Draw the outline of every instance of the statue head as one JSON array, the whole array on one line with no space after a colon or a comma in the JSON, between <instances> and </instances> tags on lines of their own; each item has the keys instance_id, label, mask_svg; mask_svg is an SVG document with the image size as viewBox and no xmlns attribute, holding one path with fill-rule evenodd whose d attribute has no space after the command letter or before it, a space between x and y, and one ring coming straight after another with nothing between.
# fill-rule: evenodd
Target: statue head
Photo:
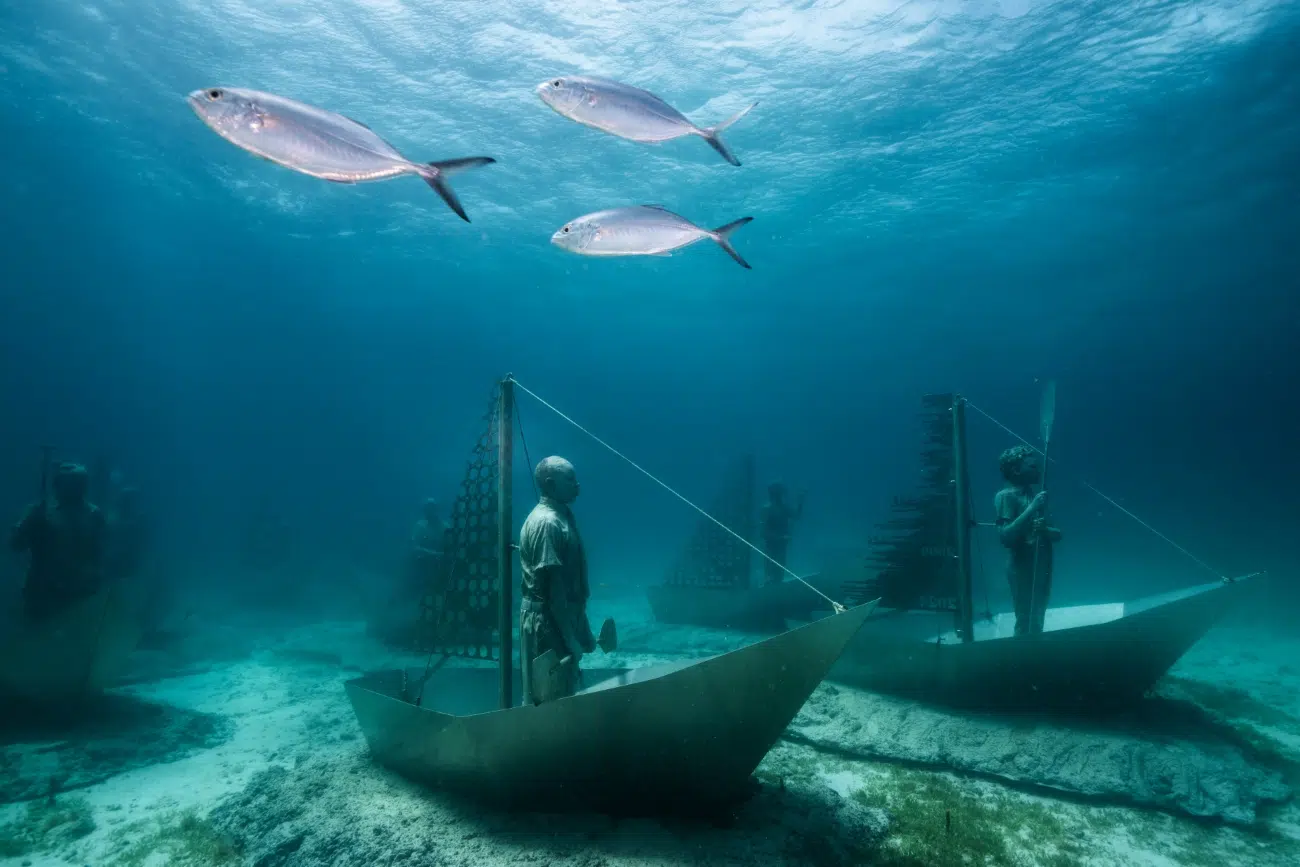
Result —
<instances>
[{"instance_id":1,"label":"statue head","mask_svg":"<svg viewBox=\"0 0 1300 867\"><path fill-rule=\"evenodd\" d=\"M422 505L421 512L424 519L431 524L436 524L440 519L440 507L438 501L434 498L427 498Z\"/></svg>"},{"instance_id":2,"label":"statue head","mask_svg":"<svg viewBox=\"0 0 1300 867\"><path fill-rule=\"evenodd\" d=\"M89 474L83 465L71 462L62 462L57 468L52 481L52 488L56 502L62 507L73 507L85 504L89 483Z\"/></svg>"},{"instance_id":3,"label":"statue head","mask_svg":"<svg viewBox=\"0 0 1300 867\"><path fill-rule=\"evenodd\" d=\"M780 481L773 481L768 486L768 492L770 500L775 503L779 503L783 502L787 492L787 488L784 482Z\"/></svg>"},{"instance_id":4,"label":"statue head","mask_svg":"<svg viewBox=\"0 0 1300 867\"><path fill-rule=\"evenodd\" d=\"M1037 453L1030 446L1020 445L1004 450L999 459L999 467L1004 478L1011 483L1019 485L1031 485L1037 483L1041 477L1041 469Z\"/></svg>"},{"instance_id":5,"label":"statue head","mask_svg":"<svg viewBox=\"0 0 1300 867\"><path fill-rule=\"evenodd\" d=\"M558 456L549 456L539 462L534 471L534 479L541 495L557 502L567 504L576 499L580 492L580 486L576 476L576 470L568 460Z\"/></svg>"}]
</instances>

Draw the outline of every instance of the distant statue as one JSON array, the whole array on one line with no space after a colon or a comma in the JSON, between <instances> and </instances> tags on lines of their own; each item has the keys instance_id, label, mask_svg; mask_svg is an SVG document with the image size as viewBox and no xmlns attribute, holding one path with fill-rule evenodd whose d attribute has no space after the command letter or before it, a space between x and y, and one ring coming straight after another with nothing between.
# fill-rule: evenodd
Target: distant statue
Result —
<instances>
[{"instance_id":1,"label":"distant statue","mask_svg":"<svg viewBox=\"0 0 1300 867\"><path fill-rule=\"evenodd\" d=\"M447 531L450 525L442 519L440 505L436 499L428 497L423 504L420 518L416 521L411 534L411 569L410 576L413 587L422 589L429 586L437 577L439 568L442 562Z\"/></svg>"},{"instance_id":2,"label":"distant statue","mask_svg":"<svg viewBox=\"0 0 1300 867\"><path fill-rule=\"evenodd\" d=\"M793 523L802 516L806 494L801 494L797 505L792 506L788 503L786 486L781 482L774 482L768 485L768 502L764 504L761 511L760 526L765 552L769 559L765 559L765 584L781 583L785 575L789 544L792 537Z\"/></svg>"},{"instance_id":3,"label":"distant statue","mask_svg":"<svg viewBox=\"0 0 1300 867\"><path fill-rule=\"evenodd\" d=\"M571 506L581 489L572 463L554 455L538 462L533 475L541 498L526 519L520 533L519 551L522 576L520 623L520 646L524 704L534 704L576 693L579 683L581 657L598 646L588 621L586 608L590 594L585 550Z\"/></svg>"},{"instance_id":4,"label":"distant statue","mask_svg":"<svg viewBox=\"0 0 1300 867\"><path fill-rule=\"evenodd\" d=\"M999 465L1006 484L995 496L996 521L1002 542L1009 552L1008 579L1014 603L1016 635L1037 634L1042 632L1051 588L1053 569L1053 544L1061 539L1061 530L1046 525L1047 492L1034 493L1032 488L1041 480L1041 469L1035 451L1024 445L1008 449L1000 455ZM1039 538L1042 542L1038 565L1037 588L1035 588L1035 552Z\"/></svg>"},{"instance_id":5,"label":"distant statue","mask_svg":"<svg viewBox=\"0 0 1300 867\"><path fill-rule=\"evenodd\" d=\"M12 532L11 547L14 551L29 554L30 558L23 594L25 615L30 622L40 621L62 611L99 590L103 580L106 522L102 511L87 499L89 476L84 466L65 462L58 466L52 482L53 502L46 498L28 507Z\"/></svg>"}]
</instances>

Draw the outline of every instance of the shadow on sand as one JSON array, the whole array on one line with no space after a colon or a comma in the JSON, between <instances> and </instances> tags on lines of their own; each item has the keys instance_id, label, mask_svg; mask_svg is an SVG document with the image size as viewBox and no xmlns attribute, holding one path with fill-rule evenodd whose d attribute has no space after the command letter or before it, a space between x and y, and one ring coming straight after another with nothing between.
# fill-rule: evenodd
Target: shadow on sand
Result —
<instances>
[{"instance_id":1,"label":"shadow on sand","mask_svg":"<svg viewBox=\"0 0 1300 867\"><path fill-rule=\"evenodd\" d=\"M233 727L223 717L141 700L132 696L108 693L73 702L53 704L7 703L0 724L0 803L25 800L92 785L124 772L144 766L172 761L226 741Z\"/></svg>"}]
</instances>

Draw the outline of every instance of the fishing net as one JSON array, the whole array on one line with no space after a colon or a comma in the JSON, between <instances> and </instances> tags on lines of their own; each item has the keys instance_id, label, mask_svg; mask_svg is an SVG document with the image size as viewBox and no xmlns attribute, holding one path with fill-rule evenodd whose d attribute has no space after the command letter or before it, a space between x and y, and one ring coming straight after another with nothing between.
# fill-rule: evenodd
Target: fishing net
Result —
<instances>
[{"instance_id":1,"label":"fishing net","mask_svg":"<svg viewBox=\"0 0 1300 867\"><path fill-rule=\"evenodd\" d=\"M495 387L483 423L483 431L468 460L464 476L454 501L444 539L444 554L435 573L435 579L421 599L419 642L421 652L494 661L499 655L498 605L500 596L498 523L499 509L498 498L499 386Z\"/></svg>"},{"instance_id":2,"label":"fishing net","mask_svg":"<svg viewBox=\"0 0 1300 867\"><path fill-rule=\"evenodd\" d=\"M957 553L957 502L954 403L957 398L952 394L931 394L922 399L921 486L915 496L894 498L890 519L876 526L877 532L869 541L868 571L876 573L864 579L846 582L843 589L851 605L880 597L882 607L942 611L958 611L960 571Z\"/></svg>"}]
</instances>

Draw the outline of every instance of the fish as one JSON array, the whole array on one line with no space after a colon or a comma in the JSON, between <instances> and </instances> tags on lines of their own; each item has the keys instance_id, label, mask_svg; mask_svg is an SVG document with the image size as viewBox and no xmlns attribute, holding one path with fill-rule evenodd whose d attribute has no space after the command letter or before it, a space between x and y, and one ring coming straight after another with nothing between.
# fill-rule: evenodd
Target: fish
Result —
<instances>
[{"instance_id":1,"label":"fish","mask_svg":"<svg viewBox=\"0 0 1300 867\"><path fill-rule=\"evenodd\" d=\"M338 183L354 183L383 180L409 174L421 177L463 221L471 221L446 178L462 171L494 163L495 158L482 156L418 163L407 159L366 125L342 115L274 94L243 88L211 87L192 91L186 98L196 115L217 134L238 147L281 166L312 176Z\"/></svg>"},{"instance_id":2,"label":"fish","mask_svg":"<svg viewBox=\"0 0 1300 867\"><path fill-rule=\"evenodd\" d=\"M754 218L747 216L712 230L703 228L657 204L619 208L591 213L567 223L552 235L551 243L572 253L589 256L663 256L707 238L721 246L738 264L747 269L752 268L730 243L729 236Z\"/></svg>"},{"instance_id":3,"label":"fish","mask_svg":"<svg viewBox=\"0 0 1300 867\"><path fill-rule=\"evenodd\" d=\"M702 136L730 165L742 165L721 140L720 134L755 107L755 102L716 126L703 128L696 125L659 97L647 91L611 80L584 76L563 76L549 79L537 85L536 91L542 101L559 114L584 125L633 141L645 143L659 143L690 135Z\"/></svg>"}]
</instances>

